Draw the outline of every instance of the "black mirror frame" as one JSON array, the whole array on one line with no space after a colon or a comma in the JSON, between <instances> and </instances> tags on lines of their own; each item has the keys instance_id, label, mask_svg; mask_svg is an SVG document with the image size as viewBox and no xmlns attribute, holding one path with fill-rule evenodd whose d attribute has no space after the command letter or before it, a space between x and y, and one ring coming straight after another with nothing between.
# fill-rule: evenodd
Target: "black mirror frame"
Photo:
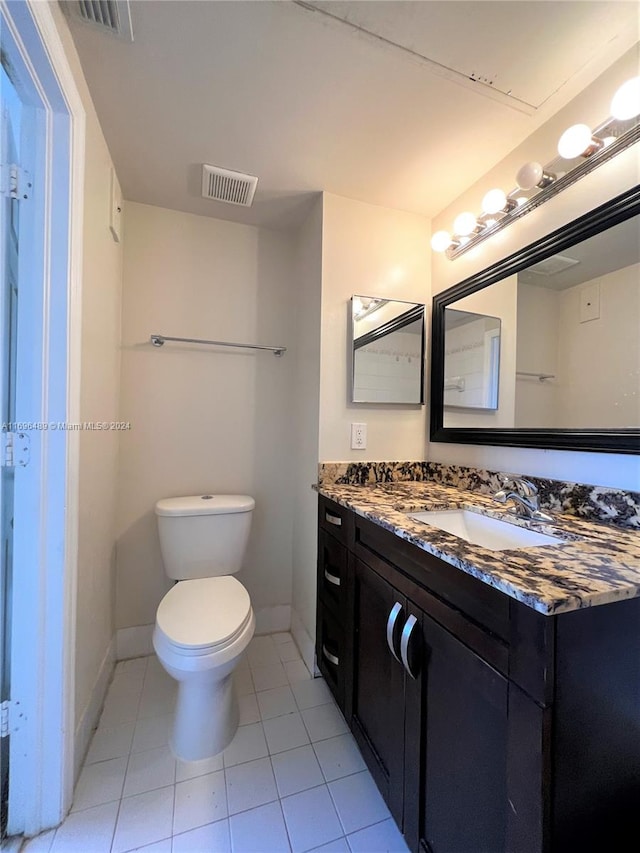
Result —
<instances>
[{"instance_id":1,"label":"black mirror frame","mask_svg":"<svg viewBox=\"0 0 640 853\"><path fill-rule=\"evenodd\" d=\"M537 448L629 454L640 454L640 429L630 428L616 430L598 429L518 429L448 428L444 426L443 390L444 384L444 312L448 305L520 271L544 259L640 213L640 184L479 273L436 295L433 299L432 332L430 441L463 444Z\"/></svg>"}]
</instances>

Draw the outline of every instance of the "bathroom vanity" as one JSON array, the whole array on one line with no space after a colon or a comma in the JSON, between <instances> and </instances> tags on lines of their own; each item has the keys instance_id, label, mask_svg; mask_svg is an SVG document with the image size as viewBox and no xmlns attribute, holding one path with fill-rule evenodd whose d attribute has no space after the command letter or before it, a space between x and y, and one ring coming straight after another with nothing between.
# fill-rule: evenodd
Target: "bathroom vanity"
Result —
<instances>
[{"instance_id":1,"label":"bathroom vanity","mask_svg":"<svg viewBox=\"0 0 640 853\"><path fill-rule=\"evenodd\" d=\"M435 853L531 853L625 849L617 840L636 833L640 791L640 574L639 533L565 516L543 531L560 537L556 544L491 551L409 517L412 512L457 507L509 519L488 497L430 483L400 483L374 486L322 486L319 501L317 661L411 850Z\"/></svg>"}]
</instances>

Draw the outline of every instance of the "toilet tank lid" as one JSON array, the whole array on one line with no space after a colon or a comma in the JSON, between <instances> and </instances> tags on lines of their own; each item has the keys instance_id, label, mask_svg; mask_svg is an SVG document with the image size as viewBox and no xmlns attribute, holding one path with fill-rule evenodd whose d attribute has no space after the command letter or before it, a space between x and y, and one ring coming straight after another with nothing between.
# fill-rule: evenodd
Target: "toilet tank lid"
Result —
<instances>
[{"instance_id":1,"label":"toilet tank lid","mask_svg":"<svg viewBox=\"0 0 640 853\"><path fill-rule=\"evenodd\" d=\"M202 495L168 498L158 501L155 506L155 512L157 516L197 516L215 514L228 514L252 511L256 504L252 497L245 495Z\"/></svg>"}]
</instances>

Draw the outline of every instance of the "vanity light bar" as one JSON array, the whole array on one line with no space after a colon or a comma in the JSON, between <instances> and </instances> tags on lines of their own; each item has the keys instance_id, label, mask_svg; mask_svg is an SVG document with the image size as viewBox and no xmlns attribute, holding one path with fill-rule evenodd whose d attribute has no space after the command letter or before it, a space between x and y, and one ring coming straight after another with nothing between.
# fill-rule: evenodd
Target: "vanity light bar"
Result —
<instances>
[{"instance_id":1,"label":"vanity light bar","mask_svg":"<svg viewBox=\"0 0 640 853\"><path fill-rule=\"evenodd\" d=\"M575 125L563 133L558 144L558 156L544 166L534 162L524 164L516 175L517 186L506 194L499 189L490 190L483 198L483 213L476 217L470 212L461 213L455 220L453 237L446 231L438 231L433 235L431 243L433 251L444 252L450 260L455 259L499 232L504 228L536 208L638 141L640 137L640 77L636 77L621 85L611 103L611 116L592 131L587 125Z\"/></svg>"}]
</instances>

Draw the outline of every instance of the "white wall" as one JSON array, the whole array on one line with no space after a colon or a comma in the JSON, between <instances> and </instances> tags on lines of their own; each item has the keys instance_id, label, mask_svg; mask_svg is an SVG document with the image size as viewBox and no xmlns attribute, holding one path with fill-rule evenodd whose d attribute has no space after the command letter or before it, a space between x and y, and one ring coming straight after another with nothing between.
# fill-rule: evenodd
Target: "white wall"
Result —
<instances>
[{"instance_id":1,"label":"white wall","mask_svg":"<svg viewBox=\"0 0 640 853\"><path fill-rule=\"evenodd\" d=\"M542 382L535 377L516 377L515 426L533 428L558 427L557 398L561 381L558 375L558 342L559 336L558 307L559 291L518 281L517 371L551 374L555 379Z\"/></svg>"},{"instance_id":2,"label":"white wall","mask_svg":"<svg viewBox=\"0 0 640 853\"><path fill-rule=\"evenodd\" d=\"M351 364L348 320L351 296L355 294L425 303L430 301L429 243L430 221L414 214L371 205L325 193L324 200L322 263L322 340L320 382L320 416L319 461L424 459L427 407L416 405L353 404L349 400L349 373ZM367 450L350 450L350 422L366 422L368 429Z\"/></svg>"},{"instance_id":3,"label":"white wall","mask_svg":"<svg viewBox=\"0 0 640 853\"><path fill-rule=\"evenodd\" d=\"M640 423L640 265L636 264L581 284L559 293L559 322L558 361L559 382L557 406L558 412L558 426L568 428L591 426L602 428L616 428L637 427ZM580 293L593 286L599 288L599 317L581 323L580 310Z\"/></svg>"},{"instance_id":4,"label":"white wall","mask_svg":"<svg viewBox=\"0 0 640 853\"><path fill-rule=\"evenodd\" d=\"M517 424L524 427L582 428L587 425L597 428L625 428L640 425L640 266L636 264L561 291L523 283L518 284L518 312L522 320L518 328L518 369L553 374L554 380L540 382L535 379L522 379L517 382L516 414ZM599 291L599 317L582 322L580 296L594 287Z\"/></svg>"},{"instance_id":5,"label":"white wall","mask_svg":"<svg viewBox=\"0 0 640 853\"><path fill-rule=\"evenodd\" d=\"M295 346L296 352L292 410L295 427L292 444L293 476L292 480L293 514L292 548L293 558L292 599L292 631L308 668L313 669L315 635L316 603L317 497L310 487L317 479L320 413L319 407L322 264L323 198L319 197L297 236L295 307Z\"/></svg>"},{"instance_id":6,"label":"white wall","mask_svg":"<svg viewBox=\"0 0 640 853\"><path fill-rule=\"evenodd\" d=\"M82 297L82 332L80 416L82 421L114 421L118 419L120 363L120 332L122 265L122 247L113 241L109 228L110 183L112 163L65 19L57 4L50 4L86 113L86 151L84 197L84 221ZM119 435L110 431L83 431L80 435L78 575L77 593L75 716L78 730L76 763L80 760L100 706L102 683L108 677L114 625L116 479Z\"/></svg>"},{"instance_id":7,"label":"white wall","mask_svg":"<svg viewBox=\"0 0 640 853\"><path fill-rule=\"evenodd\" d=\"M297 238L296 326L297 351L295 384L294 497L292 630L309 668L313 667L313 640L315 633L317 529L317 499L310 487L317 479L318 461L423 459L426 424L426 406L351 404L348 399L351 363L349 315L352 295L375 296L412 302L429 303L429 222L425 218L324 193L299 231ZM368 448L364 451L350 451L350 423L354 421L368 423Z\"/></svg>"},{"instance_id":8,"label":"white wall","mask_svg":"<svg viewBox=\"0 0 640 853\"><path fill-rule=\"evenodd\" d=\"M581 180L477 248L453 261L432 252L432 289L437 293L482 270L639 183L640 179L640 163L636 145ZM450 229L454 217L463 210L479 211L483 194L496 185L508 190L514 185L514 176L519 167L529 160L549 161L554 155L558 138L568 126L582 121L593 127L608 115L610 100L619 85L638 73L638 49L634 48L561 111L438 216L432 224L433 230ZM637 489L640 481L640 456L485 447L432 443L429 450L430 460L448 463L487 467L622 488Z\"/></svg>"},{"instance_id":9,"label":"white wall","mask_svg":"<svg viewBox=\"0 0 640 853\"><path fill-rule=\"evenodd\" d=\"M153 506L162 497L213 492L251 494L256 501L248 553L240 578L250 593L260 628L288 628L291 597L291 550L293 497L291 492L292 384L295 373L293 242L284 234L134 203L127 203L124 269L121 420L131 421L131 430L122 435L119 477L117 563L117 623L119 628L153 624L158 603L169 586L163 570ZM174 336L288 346L290 350L280 359L269 353L167 343L161 350L148 344L151 332ZM274 613L283 625L264 624Z\"/></svg>"}]
</instances>

